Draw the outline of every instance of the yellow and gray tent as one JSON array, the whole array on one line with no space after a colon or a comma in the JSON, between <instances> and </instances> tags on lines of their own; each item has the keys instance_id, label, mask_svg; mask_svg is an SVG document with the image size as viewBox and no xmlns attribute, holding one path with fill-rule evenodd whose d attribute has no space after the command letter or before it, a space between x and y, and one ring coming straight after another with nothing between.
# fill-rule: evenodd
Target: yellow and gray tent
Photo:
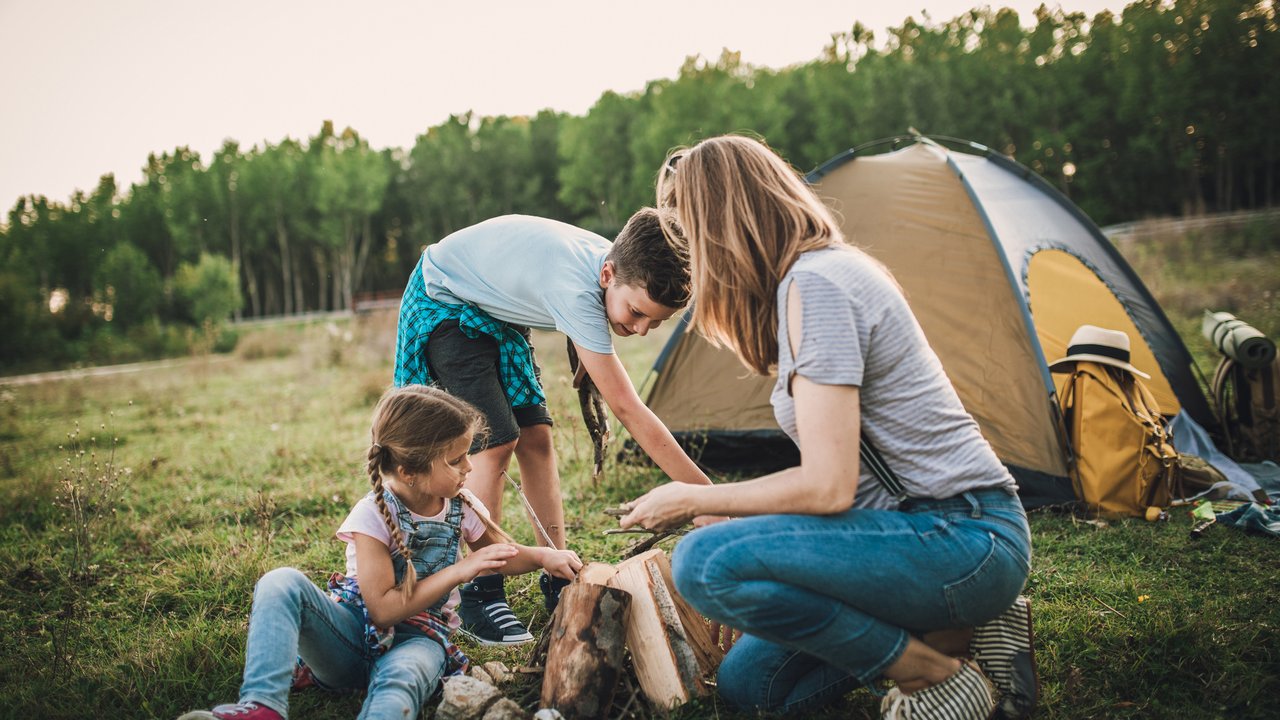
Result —
<instances>
[{"instance_id":1,"label":"yellow and gray tent","mask_svg":"<svg viewBox=\"0 0 1280 720\"><path fill-rule=\"evenodd\" d=\"M1073 499L1067 468L1071 452L1063 432L1049 362L1065 355L1067 342L1079 325L1088 324L1125 331L1132 341L1132 364L1151 375L1147 384L1168 416L1183 410L1211 432L1218 426L1193 372L1191 357L1170 322L1135 273L1090 219L1063 195L1030 170L1003 155L975 143L915 136L879 141L847 151L810 173L807 179L835 212L846 238L883 262L893 273L964 404L1022 488L1024 503L1031 506ZM752 376L729 351L715 348L682 322L660 354L647 400L651 408L699 460L713 469L760 471L798 463L798 452L775 423L769 401L773 378Z\"/></svg>"}]
</instances>

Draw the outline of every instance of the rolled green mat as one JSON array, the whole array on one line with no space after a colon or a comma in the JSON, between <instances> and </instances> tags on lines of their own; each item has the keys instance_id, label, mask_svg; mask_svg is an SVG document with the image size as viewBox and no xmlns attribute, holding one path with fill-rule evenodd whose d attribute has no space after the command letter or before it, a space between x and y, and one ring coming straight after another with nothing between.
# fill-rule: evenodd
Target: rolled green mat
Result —
<instances>
[{"instance_id":1,"label":"rolled green mat","mask_svg":"<svg viewBox=\"0 0 1280 720\"><path fill-rule=\"evenodd\" d=\"M1202 323L1202 332L1207 339L1211 341L1220 352L1247 368L1260 368L1269 365L1277 356L1276 344L1256 329L1227 312L1211 312L1206 310Z\"/></svg>"}]
</instances>

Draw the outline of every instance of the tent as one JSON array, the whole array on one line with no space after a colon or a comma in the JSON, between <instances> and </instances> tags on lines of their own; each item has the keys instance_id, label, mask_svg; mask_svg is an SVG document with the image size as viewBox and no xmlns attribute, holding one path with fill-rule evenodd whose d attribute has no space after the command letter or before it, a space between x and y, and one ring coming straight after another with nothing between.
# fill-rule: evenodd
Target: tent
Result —
<instances>
[{"instance_id":1,"label":"tent","mask_svg":"<svg viewBox=\"0 0 1280 720\"><path fill-rule=\"evenodd\" d=\"M1190 354L1148 290L1092 221L1049 183L1006 156L978 144L946 138L911 136L879 141L844 152L808 175L807 179L835 212L847 239L884 262L894 274L964 404L1022 488L1022 499L1028 507L1074 499L1067 473L1069 450L1057 404L1055 382L1046 362L1063 356L1074 329L1086 323L1125 331L1131 339L1133 364L1153 377L1147 382L1165 414L1185 412L1203 427L1216 432L1217 422L1193 372ZM774 379L751 376L730 351L716 348L687 327L687 312L655 363L647 403L691 453L712 469L762 471L798 464L798 451L776 425L768 399Z\"/></svg>"}]
</instances>

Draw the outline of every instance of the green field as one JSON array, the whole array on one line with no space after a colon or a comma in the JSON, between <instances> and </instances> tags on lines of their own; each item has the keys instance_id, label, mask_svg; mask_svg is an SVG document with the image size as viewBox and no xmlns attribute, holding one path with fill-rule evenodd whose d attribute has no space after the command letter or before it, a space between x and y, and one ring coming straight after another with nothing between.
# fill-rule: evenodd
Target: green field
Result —
<instances>
[{"instance_id":1,"label":"green field","mask_svg":"<svg viewBox=\"0 0 1280 720\"><path fill-rule=\"evenodd\" d=\"M0 626L13 641L0 663L0 718L166 718L236 698L253 582L266 570L283 565L297 566L318 582L341 565L341 547L331 533L369 484L362 472L370 410L390 379L395 317L387 313L244 334L233 359L196 358L181 368L0 389ZM1033 513L1035 559L1027 591L1034 604L1045 718L1271 718L1280 689L1280 608L1275 601L1280 543L1220 526L1192 541L1185 513L1164 524L1122 520L1095 524L1061 514ZM584 559L618 561L628 540L601 534L615 523L601 512L662 480L657 470L611 462L598 484L589 479L590 447L566 373L561 337L538 333L564 482L571 543ZM1280 326L1275 294L1280 257L1272 238L1207 269L1196 240L1177 262L1151 261L1152 246L1143 245L1140 268L1189 339L1198 302L1222 301L1274 335ZM294 718L335 718L355 716L359 698L311 693L293 695ZM510 582L514 607L540 631L546 620L533 575ZM639 383L666 334L618 342L624 361ZM876 718L876 701L861 690L820 718ZM530 648L501 651L466 647L474 659L527 664ZM675 718L738 718L709 699L674 713ZM507 525L524 543L533 540L529 525L508 510ZM1194 295L1197 277L1211 293L1228 284L1240 295ZM510 691L522 700L535 694L530 680ZM1169 288L1186 296L1169 304ZM633 717L662 716L639 709Z\"/></svg>"}]
</instances>

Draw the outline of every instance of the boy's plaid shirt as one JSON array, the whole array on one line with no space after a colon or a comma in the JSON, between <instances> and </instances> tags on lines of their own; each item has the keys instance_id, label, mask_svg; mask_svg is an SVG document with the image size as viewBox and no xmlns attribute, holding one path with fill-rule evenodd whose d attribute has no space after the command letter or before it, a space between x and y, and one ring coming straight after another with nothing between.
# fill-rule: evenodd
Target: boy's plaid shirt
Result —
<instances>
[{"instance_id":1,"label":"boy's plaid shirt","mask_svg":"<svg viewBox=\"0 0 1280 720\"><path fill-rule=\"evenodd\" d=\"M512 408L544 404L545 396L535 374L531 349L522 334L504 322L496 320L475 306L468 304L448 304L433 299L427 295L420 262L409 280L400 305L394 377L394 385L398 387L409 384L433 384L424 352L428 338L440 323L455 319L464 333L471 339L483 334L494 339L499 349L499 377Z\"/></svg>"}]
</instances>

